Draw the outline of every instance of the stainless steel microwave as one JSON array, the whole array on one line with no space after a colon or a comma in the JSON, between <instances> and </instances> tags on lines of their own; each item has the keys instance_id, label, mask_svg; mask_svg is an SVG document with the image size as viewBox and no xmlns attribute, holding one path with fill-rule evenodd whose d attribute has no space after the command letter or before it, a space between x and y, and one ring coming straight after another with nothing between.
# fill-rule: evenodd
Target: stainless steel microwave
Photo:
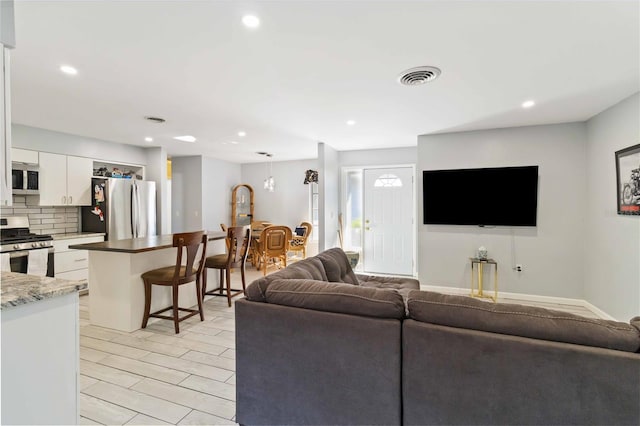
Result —
<instances>
[{"instance_id":1,"label":"stainless steel microwave","mask_svg":"<svg viewBox=\"0 0 640 426\"><path fill-rule=\"evenodd\" d=\"M13 162L12 165L12 193L15 195L35 195L39 194L39 170L38 165Z\"/></svg>"}]
</instances>

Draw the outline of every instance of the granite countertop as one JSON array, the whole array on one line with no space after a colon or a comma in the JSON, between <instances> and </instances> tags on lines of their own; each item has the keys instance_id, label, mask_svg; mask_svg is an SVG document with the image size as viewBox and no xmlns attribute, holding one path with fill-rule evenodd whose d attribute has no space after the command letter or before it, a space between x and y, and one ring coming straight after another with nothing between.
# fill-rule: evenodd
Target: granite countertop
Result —
<instances>
[{"instance_id":1,"label":"granite countertop","mask_svg":"<svg viewBox=\"0 0 640 426\"><path fill-rule=\"evenodd\" d=\"M140 238L81 244L70 245L68 248L93 251L100 251L126 253L132 254L164 249L173 247L173 234L162 235ZM219 231L208 231L209 241L216 240L221 240L226 238L226 233Z\"/></svg>"},{"instance_id":2,"label":"granite countertop","mask_svg":"<svg viewBox=\"0 0 640 426\"><path fill-rule=\"evenodd\" d=\"M3 271L0 274L1 285L0 288L0 303L1 309L5 309L38 301L43 299L56 297L80 291L87 288L87 280L81 280L74 281L49 277L46 277Z\"/></svg>"},{"instance_id":3,"label":"granite countertop","mask_svg":"<svg viewBox=\"0 0 640 426\"><path fill-rule=\"evenodd\" d=\"M80 233L58 234L56 234L52 235L53 239L56 240L72 239L76 238L95 237L105 236L106 234L105 233L89 232L82 232Z\"/></svg>"}]
</instances>

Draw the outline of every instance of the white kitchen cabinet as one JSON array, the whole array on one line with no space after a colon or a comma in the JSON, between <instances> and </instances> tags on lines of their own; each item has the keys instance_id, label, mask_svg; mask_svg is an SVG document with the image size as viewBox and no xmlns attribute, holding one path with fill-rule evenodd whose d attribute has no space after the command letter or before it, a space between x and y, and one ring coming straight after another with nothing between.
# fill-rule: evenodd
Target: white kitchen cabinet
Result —
<instances>
[{"instance_id":1,"label":"white kitchen cabinet","mask_svg":"<svg viewBox=\"0 0 640 426\"><path fill-rule=\"evenodd\" d=\"M39 164L39 152L37 151L27 150L15 148L11 148L11 161L16 162L30 164Z\"/></svg>"},{"instance_id":2,"label":"white kitchen cabinet","mask_svg":"<svg viewBox=\"0 0 640 426\"><path fill-rule=\"evenodd\" d=\"M88 280L88 254L86 250L81 250L69 249L69 245L91 243L104 241L104 236L92 236L88 237L66 238L53 241L54 250L54 265L55 277L70 280Z\"/></svg>"},{"instance_id":3,"label":"white kitchen cabinet","mask_svg":"<svg viewBox=\"0 0 640 426\"><path fill-rule=\"evenodd\" d=\"M40 152L39 157L40 183L40 205L53 206L87 206L91 204L91 180L93 163L92 159L50 153Z\"/></svg>"},{"instance_id":4,"label":"white kitchen cabinet","mask_svg":"<svg viewBox=\"0 0 640 426\"><path fill-rule=\"evenodd\" d=\"M5 206L12 206L11 171L11 114L10 91L10 73L9 50L0 42L0 165L1 169L0 176L0 205Z\"/></svg>"}]
</instances>

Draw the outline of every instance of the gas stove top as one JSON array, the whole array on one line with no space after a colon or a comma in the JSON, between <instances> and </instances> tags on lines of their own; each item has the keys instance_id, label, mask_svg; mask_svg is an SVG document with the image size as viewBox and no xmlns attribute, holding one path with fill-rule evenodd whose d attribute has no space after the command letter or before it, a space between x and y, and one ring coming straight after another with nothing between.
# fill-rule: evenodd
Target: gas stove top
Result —
<instances>
[{"instance_id":1,"label":"gas stove top","mask_svg":"<svg viewBox=\"0 0 640 426\"><path fill-rule=\"evenodd\" d=\"M29 229L28 217L9 217L7 218L0 218L0 252L11 252L23 250L28 250L40 248L46 248L53 247L52 241L53 239L51 235L42 235L31 233Z\"/></svg>"}]
</instances>

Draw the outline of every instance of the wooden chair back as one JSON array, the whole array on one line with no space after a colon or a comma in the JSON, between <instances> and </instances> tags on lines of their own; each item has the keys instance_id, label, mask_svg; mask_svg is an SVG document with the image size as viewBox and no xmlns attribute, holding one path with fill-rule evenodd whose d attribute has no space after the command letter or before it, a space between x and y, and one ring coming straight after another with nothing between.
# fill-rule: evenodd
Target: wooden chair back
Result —
<instances>
[{"instance_id":1,"label":"wooden chair back","mask_svg":"<svg viewBox=\"0 0 640 426\"><path fill-rule=\"evenodd\" d=\"M251 241L251 229L249 225L245 226L239 227L229 227L227 233L228 253L227 268L242 267L246 261Z\"/></svg>"},{"instance_id":2,"label":"wooden chair back","mask_svg":"<svg viewBox=\"0 0 640 426\"><path fill-rule=\"evenodd\" d=\"M275 257L285 255L289 249L290 241L292 238L292 232L290 228L286 226L272 225L265 228L260 235L260 239L263 253L266 258Z\"/></svg>"},{"instance_id":3,"label":"wooden chair back","mask_svg":"<svg viewBox=\"0 0 640 426\"><path fill-rule=\"evenodd\" d=\"M307 241L312 232L313 228L312 224L308 222L302 222L300 225L300 227L307 229L306 230L305 234L302 236L303 240L303 245L307 245Z\"/></svg>"},{"instance_id":4,"label":"wooden chair back","mask_svg":"<svg viewBox=\"0 0 640 426\"><path fill-rule=\"evenodd\" d=\"M177 257L173 280L175 282L186 282L195 280L201 274L206 256L206 250L208 239L203 230L194 232L173 234L173 246L177 248ZM200 246L202 243L202 250L198 266L194 271L194 266ZM184 252L186 252L186 264L181 275L183 256Z\"/></svg>"}]
</instances>

